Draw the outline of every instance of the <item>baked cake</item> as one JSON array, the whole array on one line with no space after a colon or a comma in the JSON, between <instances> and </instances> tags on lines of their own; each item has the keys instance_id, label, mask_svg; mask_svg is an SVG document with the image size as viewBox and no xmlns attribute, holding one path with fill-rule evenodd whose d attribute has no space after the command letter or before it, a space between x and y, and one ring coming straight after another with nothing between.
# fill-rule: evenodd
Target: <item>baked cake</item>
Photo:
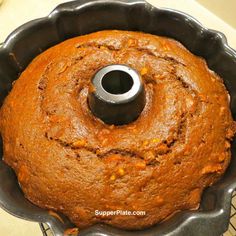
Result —
<instances>
[{"instance_id":1,"label":"baked cake","mask_svg":"<svg viewBox=\"0 0 236 236\"><path fill-rule=\"evenodd\" d=\"M230 142L236 130L229 107L229 97L221 78L208 68L205 60L192 54L178 42L172 39L136 32L108 30L77 37L65 41L47 50L35 58L15 82L1 109L0 116L0 130L4 145L4 161L14 169L26 198L40 207L63 213L81 229L99 222L126 229L141 229L162 221L168 218L178 211L198 208L202 192L207 187L213 184L222 176L230 162ZM87 103L87 99L93 75L100 69L110 64L125 64L138 71L142 78L146 94L146 105L137 120L126 125L117 126L106 124L92 114ZM94 211L145 211L144 215L96 215Z\"/></svg>"}]
</instances>

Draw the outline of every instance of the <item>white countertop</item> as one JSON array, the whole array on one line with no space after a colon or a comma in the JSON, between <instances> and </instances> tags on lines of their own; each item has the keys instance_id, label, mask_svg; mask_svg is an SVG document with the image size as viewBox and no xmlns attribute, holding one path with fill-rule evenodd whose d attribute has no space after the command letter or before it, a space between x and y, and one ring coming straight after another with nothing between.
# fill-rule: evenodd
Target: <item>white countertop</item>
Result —
<instances>
[{"instance_id":1,"label":"white countertop","mask_svg":"<svg viewBox=\"0 0 236 236\"><path fill-rule=\"evenodd\" d=\"M22 24L33 19L45 16L49 14L57 5L67 1L59 0L4 0L0 8L0 42L4 41L9 33ZM155 6L173 8L187 13L191 15L200 21L206 27L218 30L224 33L228 40L230 46L236 49L236 31L235 29L213 14L194 0L147 0ZM16 218L12 216L0 209L0 236L42 236L38 223L29 222Z\"/></svg>"}]
</instances>

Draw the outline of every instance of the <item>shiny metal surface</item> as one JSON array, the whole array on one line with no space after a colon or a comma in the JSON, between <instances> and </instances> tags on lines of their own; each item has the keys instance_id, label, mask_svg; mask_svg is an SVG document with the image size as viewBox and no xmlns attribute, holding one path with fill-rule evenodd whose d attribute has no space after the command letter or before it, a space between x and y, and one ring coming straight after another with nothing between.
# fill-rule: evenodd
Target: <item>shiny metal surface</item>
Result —
<instances>
[{"instance_id":1,"label":"shiny metal surface","mask_svg":"<svg viewBox=\"0 0 236 236\"><path fill-rule=\"evenodd\" d=\"M145 105L145 95L144 88L140 76L137 71L125 65L110 65L101 69L96 73L92 79L92 83L94 91L90 92L88 97L90 108L94 115L101 119L106 123L110 124L121 125L129 123L133 121L138 118L143 109Z\"/></svg>"}]
</instances>

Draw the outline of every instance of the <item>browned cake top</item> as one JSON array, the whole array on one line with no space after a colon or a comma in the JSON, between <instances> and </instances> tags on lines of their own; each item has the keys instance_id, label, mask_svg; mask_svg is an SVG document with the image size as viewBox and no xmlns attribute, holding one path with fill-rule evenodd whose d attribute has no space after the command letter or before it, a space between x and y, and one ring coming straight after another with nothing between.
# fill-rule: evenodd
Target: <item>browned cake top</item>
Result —
<instances>
[{"instance_id":1,"label":"browned cake top","mask_svg":"<svg viewBox=\"0 0 236 236\"><path fill-rule=\"evenodd\" d=\"M222 81L216 74L209 70L204 60L193 55L179 43L171 39L142 33L123 31L102 31L68 40L53 47L36 57L15 83L1 110L0 128L4 143L4 160L15 169L18 179L27 198L37 205L62 212L81 228L99 222L103 222L123 228L135 229L146 227L165 219L177 211L185 209L194 209L198 207L202 190L216 181L224 172L230 161L230 140L234 134L233 122L229 108L228 95ZM135 69L141 74L146 93L146 106L137 120L127 125L119 126L107 125L92 115L87 105L87 97L92 77L97 70L109 64L125 64ZM96 216L94 210L142 210L146 212L146 216L128 216L118 215L106 217Z\"/></svg>"}]
</instances>

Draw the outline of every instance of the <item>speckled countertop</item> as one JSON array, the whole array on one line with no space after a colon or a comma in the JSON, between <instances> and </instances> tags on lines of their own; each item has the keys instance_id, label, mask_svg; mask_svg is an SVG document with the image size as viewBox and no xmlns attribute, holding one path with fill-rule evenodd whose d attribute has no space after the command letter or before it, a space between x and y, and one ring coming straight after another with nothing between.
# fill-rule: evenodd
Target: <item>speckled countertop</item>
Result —
<instances>
[{"instance_id":1,"label":"speckled countertop","mask_svg":"<svg viewBox=\"0 0 236 236\"><path fill-rule=\"evenodd\" d=\"M33 19L45 16L51 12L57 5L67 1L59 0L3 0L2 5L0 0L0 43L4 41L9 33L22 24ZM177 9L187 13L199 20L204 26L221 31L226 35L230 46L236 49L236 30L221 19L206 9L195 0L147 0L152 4L158 7L165 7ZM14 217L0 209L0 236L42 236L42 233L38 224L38 223L25 221ZM236 232L231 224L228 232L224 235L230 236L231 235L235 236ZM236 214L236 208L232 208L232 214ZM231 221L236 223L236 215ZM236 206L236 196L233 199Z\"/></svg>"}]
</instances>

